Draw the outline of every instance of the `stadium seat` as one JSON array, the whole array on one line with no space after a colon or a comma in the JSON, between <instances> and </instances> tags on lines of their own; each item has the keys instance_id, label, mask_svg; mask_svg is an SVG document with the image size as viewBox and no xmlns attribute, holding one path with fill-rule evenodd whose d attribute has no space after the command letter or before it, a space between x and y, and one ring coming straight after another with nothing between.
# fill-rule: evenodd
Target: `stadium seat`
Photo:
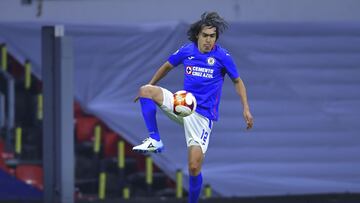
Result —
<instances>
[{"instance_id":1,"label":"stadium seat","mask_svg":"<svg viewBox=\"0 0 360 203\"><path fill-rule=\"evenodd\" d=\"M105 132L103 138L104 136L104 157L107 158L116 157L117 155L118 146L119 136L114 132Z\"/></svg>"},{"instance_id":2,"label":"stadium seat","mask_svg":"<svg viewBox=\"0 0 360 203\"><path fill-rule=\"evenodd\" d=\"M32 185L37 188L41 190L43 189L43 171L42 167L38 165L26 164L21 164L17 166L15 170L15 175L18 179L22 180L28 184Z\"/></svg>"},{"instance_id":3,"label":"stadium seat","mask_svg":"<svg viewBox=\"0 0 360 203\"><path fill-rule=\"evenodd\" d=\"M95 125L101 122L95 117L80 117L76 119L75 131L77 140L80 143L86 141L91 141L93 137Z\"/></svg>"},{"instance_id":4,"label":"stadium seat","mask_svg":"<svg viewBox=\"0 0 360 203\"><path fill-rule=\"evenodd\" d=\"M0 170L2 170L8 173L12 174L13 172L10 167L8 167L7 163L6 165L6 160L8 157L8 153L5 152L5 144L3 140L1 138L0 140Z\"/></svg>"},{"instance_id":5,"label":"stadium seat","mask_svg":"<svg viewBox=\"0 0 360 203\"><path fill-rule=\"evenodd\" d=\"M8 172L9 172L9 169L5 162L5 161L1 156L0 159L0 170L2 170Z\"/></svg>"},{"instance_id":6,"label":"stadium seat","mask_svg":"<svg viewBox=\"0 0 360 203\"><path fill-rule=\"evenodd\" d=\"M8 172L8 168L3 157L4 145L4 143L1 139L0 141L0 169L4 170L4 171Z\"/></svg>"},{"instance_id":7,"label":"stadium seat","mask_svg":"<svg viewBox=\"0 0 360 203\"><path fill-rule=\"evenodd\" d=\"M74 110L74 117L77 118L84 116L84 112L83 112L81 107L79 103L76 101L74 101L74 108L73 106Z\"/></svg>"},{"instance_id":8,"label":"stadium seat","mask_svg":"<svg viewBox=\"0 0 360 203\"><path fill-rule=\"evenodd\" d=\"M0 140L0 152L1 154L4 150L4 146L5 144L3 140L1 138Z\"/></svg>"}]
</instances>

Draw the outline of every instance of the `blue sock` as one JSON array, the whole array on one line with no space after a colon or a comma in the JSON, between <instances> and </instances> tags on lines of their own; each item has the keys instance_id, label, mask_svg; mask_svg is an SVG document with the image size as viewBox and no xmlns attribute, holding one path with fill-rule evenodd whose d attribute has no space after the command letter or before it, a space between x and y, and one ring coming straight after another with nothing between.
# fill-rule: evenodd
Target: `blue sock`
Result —
<instances>
[{"instance_id":1,"label":"blue sock","mask_svg":"<svg viewBox=\"0 0 360 203\"><path fill-rule=\"evenodd\" d=\"M201 190L202 184L202 174L200 173L196 176L189 176L189 203L197 203L198 201Z\"/></svg>"},{"instance_id":2,"label":"blue sock","mask_svg":"<svg viewBox=\"0 0 360 203\"><path fill-rule=\"evenodd\" d=\"M156 106L155 102L151 99L150 98L146 98L140 97L139 100L140 100L141 108L144 120L149 133L151 138L156 139L154 140L160 141L160 136L158 130L156 119Z\"/></svg>"}]
</instances>

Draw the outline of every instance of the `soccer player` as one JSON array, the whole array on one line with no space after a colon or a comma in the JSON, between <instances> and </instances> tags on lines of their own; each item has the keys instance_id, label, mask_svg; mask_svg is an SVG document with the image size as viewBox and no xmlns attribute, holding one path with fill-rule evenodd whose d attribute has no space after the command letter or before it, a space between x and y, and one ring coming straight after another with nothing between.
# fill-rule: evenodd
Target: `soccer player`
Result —
<instances>
[{"instance_id":1,"label":"soccer player","mask_svg":"<svg viewBox=\"0 0 360 203\"><path fill-rule=\"evenodd\" d=\"M225 75L227 74L233 82L237 93L240 97L243 108L243 116L249 130L253 125L253 118L250 111L247 99L246 89L243 82L239 76L236 65L234 63L230 54L226 50L216 43L219 36L227 27L227 23L215 12L206 12L201 15L201 19L191 25L187 33L188 38L191 42L183 46L170 56L166 62L158 69L148 84L141 87L138 96L134 101L140 100L142 113L149 135L140 145L133 147L133 151L144 152L161 152L163 147L156 121L156 104L172 119L183 125L188 149L189 189L189 203L196 203L199 197L202 185L202 181L201 166L208 146L210 134L213 127L213 121L218 121L218 110L222 87ZM156 86L157 82L163 78L172 68L177 66L182 63L184 66L185 75L184 80L184 90L191 92L197 98L197 105L196 112L186 117L182 117L178 116L173 113L173 93L162 87Z\"/></svg>"}]
</instances>

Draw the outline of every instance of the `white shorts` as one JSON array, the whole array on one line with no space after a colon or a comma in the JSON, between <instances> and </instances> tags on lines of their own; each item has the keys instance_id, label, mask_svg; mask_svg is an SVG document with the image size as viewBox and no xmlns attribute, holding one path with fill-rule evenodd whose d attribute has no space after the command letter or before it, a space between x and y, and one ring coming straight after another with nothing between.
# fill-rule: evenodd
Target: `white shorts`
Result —
<instances>
[{"instance_id":1,"label":"white shorts","mask_svg":"<svg viewBox=\"0 0 360 203\"><path fill-rule=\"evenodd\" d=\"M166 89L161 88L163 93L163 103L160 107L169 118L180 124L184 126L186 142L188 147L193 145L200 146L204 155L206 153L209 142L211 132L213 123L211 120L195 112L190 115L186 117L182 117L177 115L173 112L173 93Z\"/></svg>"}]
</instances>

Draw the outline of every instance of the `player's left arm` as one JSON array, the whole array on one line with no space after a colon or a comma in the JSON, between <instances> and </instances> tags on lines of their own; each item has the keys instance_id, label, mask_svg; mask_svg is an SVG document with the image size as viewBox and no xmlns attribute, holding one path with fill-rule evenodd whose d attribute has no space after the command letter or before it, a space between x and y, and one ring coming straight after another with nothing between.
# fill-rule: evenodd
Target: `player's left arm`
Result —
<instances>
[{"instance_id":1,"label":"player's left arm","mask_svg":"<svg viewBox=\"0 0 360 203\"><path fill-rule=\"evenodd\" d=\"M243 115L245 120L247 124L247 129L251 129L253 126L253 117L250 111L250 110L247 98L246 88L241 78L239 77L236 78L232 80L234 84L237 94L240 96L242 104L243 104Z\"/></svg>"}]
</instances>

